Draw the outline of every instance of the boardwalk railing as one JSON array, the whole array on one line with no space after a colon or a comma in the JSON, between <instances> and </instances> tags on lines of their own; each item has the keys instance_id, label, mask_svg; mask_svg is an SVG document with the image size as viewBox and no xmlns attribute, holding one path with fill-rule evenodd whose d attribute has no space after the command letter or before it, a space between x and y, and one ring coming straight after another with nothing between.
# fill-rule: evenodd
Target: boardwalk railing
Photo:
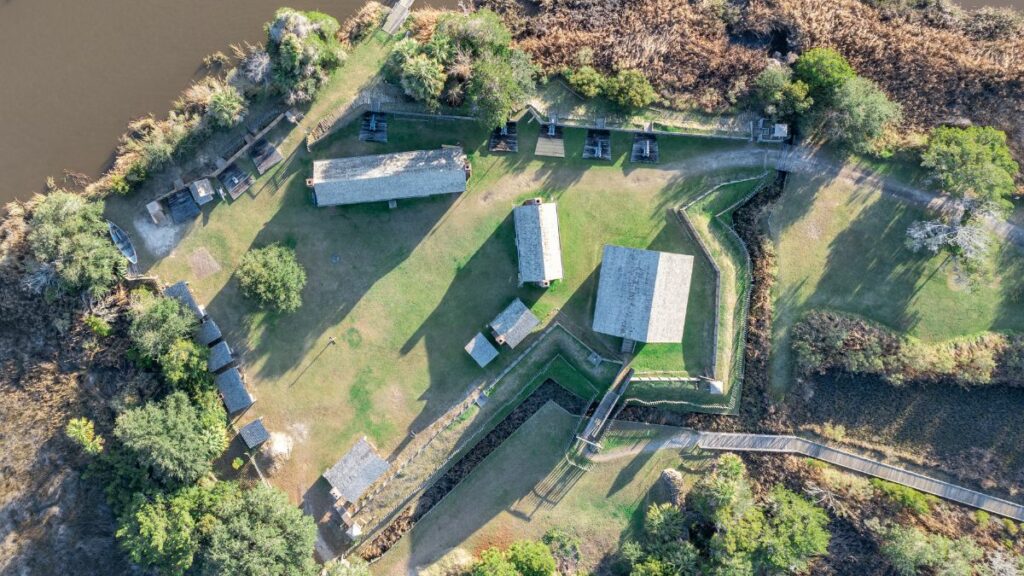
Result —
<instances>
[{"instance_id":1,"label":"boardwalk railing","mask_svg":"<svg viewBox=\"0 0 1024 576\"><path fill-rule=\"evenodd\" d=\"M744 451L799 454L821 460L840 467L856 471L902 485L955 502L976 508L1019 521L1024 521L1024 506L999 498L936 479L795 436L764 435L754 434L699 432L697 446L705 450Z\"/></svg>"}]
</instances>

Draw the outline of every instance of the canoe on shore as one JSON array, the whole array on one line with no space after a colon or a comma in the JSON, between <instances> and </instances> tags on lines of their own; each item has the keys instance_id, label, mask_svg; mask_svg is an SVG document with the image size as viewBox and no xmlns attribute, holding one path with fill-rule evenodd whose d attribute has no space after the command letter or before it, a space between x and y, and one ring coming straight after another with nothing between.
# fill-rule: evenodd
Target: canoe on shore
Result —
<instances>
[{"instance_id":1,"label":"canoe on shore","mask_svg":"<svg viewBox=\"0 0 1024 576\"><path fill-rule=\"evenodd\" d=\"M137 264L137 253L127 233L117 225L108 220L108 227L112 241L119 250L131 264Z\"/></svg>"}]
</instances>

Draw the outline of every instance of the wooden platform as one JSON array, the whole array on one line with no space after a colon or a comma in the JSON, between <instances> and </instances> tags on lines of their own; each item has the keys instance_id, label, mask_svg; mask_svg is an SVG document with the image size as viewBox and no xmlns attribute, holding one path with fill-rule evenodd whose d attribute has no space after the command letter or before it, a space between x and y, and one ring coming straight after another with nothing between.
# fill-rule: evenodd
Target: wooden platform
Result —
<instances>
[{"instance_id":1,"label":"wooden platform","mask_svg":"<svg viewBox=\"0 0 1024 576\"><path fill-rule=\"evenodd\" d=\"M232 200L235 200L248 190L254 180L253 177L235 164L231 164L223 169L219 177Z\"/></svg>"},{"instance_id":2,"label":"wooden platform","mask_svg":"<svg viewBox=\"0 0 1024 576\"><path fill-rule=\"evenodd\" d=\"M540 156L563 158L565 157L565 153L563 132L561 126L555 126L554 130L550 130L548 124L542 124L540 133L538 137L535 155ZM553 136L549 132L554 132Z\"/></svg>"},{"instance_id":3,"label":"wooden platform","mask_svg":"<svg viewBox=\"0 0 1024 576\"><path fill-rule=\"evenodd\" d=\"M518 151L517 122L511 121L506 123L504 133L501 127L496 128L492 131L489 142L489 151L501 153L504 152L513 153ZM563 156L564 154L564 146L563 148Z\"/></svg>"},{"instance_id":4,"label":"wooden platform","mask_svg":"<svg viewBox=\"0 0 1024 576\"><path fill-rule=\"evenodd\" d=\"M366 111L362 117L359 138L360 141L369 142L386 143L388 140L388 127L386 114L378 112Z\"/></svg>"},{"instance_id":5,"label":"wooden platform","mask_svg":"<svg viewBox=\"0 0 1024 576\"><path fill-rule=\"evenodd\" d=\"M583 156L584 159L606 160L610 162L612 153L611 148L611 133L607 130L601 130L589 129L587 133L584 145Z\"/></svg>"},{"instance_id":6,"label":"wooden platform","mask_svg":"<svg viewBox=\"0 0 1024 576\"><path fill-rule=\"evenodd\" d=\"M266 139L261 139L254 143L250 149L250 157L255 165L259 174L262 175L275 165L282 161L283 157L277 148Z\"/></svg>"},{"instance_id":7,"label":"wooden platform","mask_svg":"<svg viewBox=\"0 0 1024 576\"><path fill-rule=\"evenodd\" d=\"M634 133L634 138L631 151L630 162L637 163L655 163L659 162L659 151L657 138L654 134L642 133Z\"/></svg>"}]
</instances>

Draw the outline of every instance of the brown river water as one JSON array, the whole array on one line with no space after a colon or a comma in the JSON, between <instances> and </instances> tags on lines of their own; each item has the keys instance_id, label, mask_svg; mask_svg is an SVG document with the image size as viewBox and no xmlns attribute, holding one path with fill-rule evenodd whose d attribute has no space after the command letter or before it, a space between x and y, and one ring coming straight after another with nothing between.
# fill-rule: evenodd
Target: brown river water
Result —
<instances>
[{"instance_id":1,"label":"brown river water","mask_svg":"<svg viewBox=\"0 0 1024 576\"><path fill-rule=\"evenodd\" d=\"M171 103L199 72L202 57L219 50L229 53L229 44L263 39L262 25L282 3L300 9L319 9L343 20L364 4L361 0L0 0L0 203L27 196L42 189L47 176L61 177L65 168L94 177L108 165L117 139L129 120L147 113L164 114ZM965 0L964 5L970 7L985 4L1015 6L1024 10L1024 0ZM455 0L421 1L416 4L455 5Z\"/></svg>"},{"instance_id":2,"label":"brown river water","mask_svg":"<svg viewBox=\"0 0 1024 576\"><path fill-rule=\"evenodd\" d=\"M365 0L0 0L0 202L27 197L44 187L46 176L61 177L66 169L96 177L110 162L116 141L130 119L149 113L165 114L174 98L198 75L203 57L218 50L230 54L230 44L263 40L262 26L279 6L321 10L343 20L362 6ZM453 0L420 1L416 4L453 5Z\"/></svg>"}]
</instances>

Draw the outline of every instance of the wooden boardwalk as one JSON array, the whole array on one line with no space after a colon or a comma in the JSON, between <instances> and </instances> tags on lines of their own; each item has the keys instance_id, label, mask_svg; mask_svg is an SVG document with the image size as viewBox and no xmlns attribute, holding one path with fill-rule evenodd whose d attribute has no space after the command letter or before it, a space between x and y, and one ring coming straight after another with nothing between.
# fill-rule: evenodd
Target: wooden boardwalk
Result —
<instances>
[{"instance_id":1,"label":"wooden boardwalk","mask_svg":"<svg viewBox=\"0 0 1024 576\"><path fill-rule=\"evenodd\" d=\"M696 441L697 447L708 450L766 452L799 454L827 462L831 464L906 486L952 501L1019 521L1024 521L1024 506L873 460L811 441L793 436L699 432Z\"/></svg>"}]
</instances>

